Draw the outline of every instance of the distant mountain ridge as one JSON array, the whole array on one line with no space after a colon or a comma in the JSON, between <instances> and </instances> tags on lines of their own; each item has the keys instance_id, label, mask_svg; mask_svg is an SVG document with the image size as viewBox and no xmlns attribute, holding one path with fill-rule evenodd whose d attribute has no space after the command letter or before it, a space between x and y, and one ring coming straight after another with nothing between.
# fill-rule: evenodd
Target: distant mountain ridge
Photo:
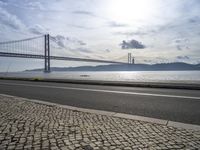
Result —
<instances>
[{"instance_id":1,"label":"distant mountain ridge","mask_svg":"<svg viewBox=\"0 0 200 150\"><path fill-rule=\"evenodd\" d=\"M200 64L195 64L197 65L184 63L176 62L174 63L169 63L151 64L153 65L147 64L112 64L108 65L90 66L70 67L52 67L51 70L54 71L176 71L193 70L200 70ZM28 71L43 71L43 69L34 69L32 70L25 70Z\"/></svg>"}]
</instances>

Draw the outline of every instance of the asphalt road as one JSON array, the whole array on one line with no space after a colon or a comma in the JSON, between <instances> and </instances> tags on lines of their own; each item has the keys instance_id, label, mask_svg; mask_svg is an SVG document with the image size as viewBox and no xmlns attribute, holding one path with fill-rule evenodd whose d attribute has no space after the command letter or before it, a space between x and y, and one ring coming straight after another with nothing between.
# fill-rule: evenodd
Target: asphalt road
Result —
<instances>
[{"instance_id":1,"label":"asphalt road","mask_svg":"<svg viewBox=\"0 0 200 150\"><path fill-rule=\"evenodd\" d=\"M109 86L74 84L61 83L39 82L24 81L6 80L0 80L0 94L6 94L28 98L69 105L79 107L118 112L137 115L156 118L187 123L196 124L200 125L200 90L169 89L149 88L128 87L114 86Z\"/></svg>"}]
</instances>

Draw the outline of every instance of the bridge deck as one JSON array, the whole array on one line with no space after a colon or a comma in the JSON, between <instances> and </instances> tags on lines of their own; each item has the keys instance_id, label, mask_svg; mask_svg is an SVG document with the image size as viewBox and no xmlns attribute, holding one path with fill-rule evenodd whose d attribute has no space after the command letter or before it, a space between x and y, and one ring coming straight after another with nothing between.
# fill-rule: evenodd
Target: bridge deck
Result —
<instances>
[{"instance_id":1,"label":"bridge deck","mask_svg":"<svg viewBox=\"0 0 200 150\"><path fill-rule=\"evenodd\" d=\"M108 63L116 63L124 64L126 63L114 61L102 60L92 59L82 58L68 57L54 56L50 56L50 59L55 60L59 60L74 61L78 61L93 62ZM11 57L24 58L28 58L41 59L45 59L45 56L43 55L28 54L12 53L0 52L0 56L3 57Z\"/></svg>"}]
</instances>

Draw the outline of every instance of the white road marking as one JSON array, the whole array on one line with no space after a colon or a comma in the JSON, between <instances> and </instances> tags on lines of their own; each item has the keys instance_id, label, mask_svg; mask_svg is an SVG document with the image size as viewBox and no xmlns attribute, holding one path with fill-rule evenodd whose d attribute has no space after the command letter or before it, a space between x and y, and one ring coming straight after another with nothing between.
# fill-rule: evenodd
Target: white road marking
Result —
<instances>
[{"instance_id":1,"label":"white road marking","mask_svg":"<svg viewBox=\"0 0 200 150\"><path fill-rule=\"evenodd\" d=\"M160 94L148 93L132 92L121 91L105 90L95 89L81 88L65 87L59 86L55 86L39 85L32 85L26 84L10 83L0 83L0 84L5 85L10 85L21 86L34 87L47 88L51 88L62 89L71 90L86 91L95 92L112 93L120 94L135 95L147 96L160 97L176 98L187 99L195 99L200 100L200 97L185 96L175 95L170 95Z\"/></svg>"}]
</instances>

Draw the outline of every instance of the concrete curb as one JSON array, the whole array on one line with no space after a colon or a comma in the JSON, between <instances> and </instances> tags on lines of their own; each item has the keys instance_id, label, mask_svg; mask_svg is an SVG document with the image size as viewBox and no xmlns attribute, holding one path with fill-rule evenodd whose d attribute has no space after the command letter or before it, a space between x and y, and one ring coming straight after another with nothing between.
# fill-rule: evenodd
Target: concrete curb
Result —
<instances>
[{"instance_id":1,"label":"concrete curb","mask_svg":"<svg viewBox=\"0 0 200 150\"><path fill-rule=\"evenodd\" d=\"M191 124L187 124L179 122L169 121L167 125L167 126L171 126L179 128L190 129L200 131L200 126L198 125Z\"/></svg>"},{"instance_id":2,"label":"concrete curb","mask_svg":"<svg viewBox=\"0 0 200 150\"><path fill-rule=\"evenodd\" d=\"M66 79L60 79L36 78L29 78L11 77L0 77L0 79L9 80L15 80L39 82L47 82L64 83L79 84L94 85L98 85L115 86L119 86L134 87L138 87L155 88L161 88L178 89L183 89L196 90L200 90L200 84L190 83L168 82L170 83L162 82L137 82L119 81L108 81L90 80L84 80Z\"/></svg>"},{"instance_id":3,"label":"concrete curb","mask_svg":"<svg viewBox=\"0 0 200 150\"><path fill-rule=\"evenodd\" d=\"M45 105L50 106L55 106L64 108L72 110L77 111L83 112L96 114L100 115L104 115L109 116L121 118L135 120L141 121L158 124L164 125L177 128L187 129L191 130L200 131L200 125L188 124L179 122L175 122L173 121L160 119L147 117L134 115L129 114L119 113L107 111L91 109L82 108L65 105L58 104L56 103L41 101L42 100L29 99L21 97L13 96L5 94L0 94L2 96L14 98L19 98L23 100L31 102Z\"/></svg>"},{"instance_id":4,"label":"concrete curb","mask_svg":"<svg viewBox=\"0 0 200 150\"><path fill-rule=\"evenodd\" d=\"M153 123L165 125L167 125L167 122L169 121L160 119L147 117L141 116L133 115L121 113L117 113L113 115L113 116L121 118L125 118L135 120L143 121Z\"/></svg>"}]
</instances>

